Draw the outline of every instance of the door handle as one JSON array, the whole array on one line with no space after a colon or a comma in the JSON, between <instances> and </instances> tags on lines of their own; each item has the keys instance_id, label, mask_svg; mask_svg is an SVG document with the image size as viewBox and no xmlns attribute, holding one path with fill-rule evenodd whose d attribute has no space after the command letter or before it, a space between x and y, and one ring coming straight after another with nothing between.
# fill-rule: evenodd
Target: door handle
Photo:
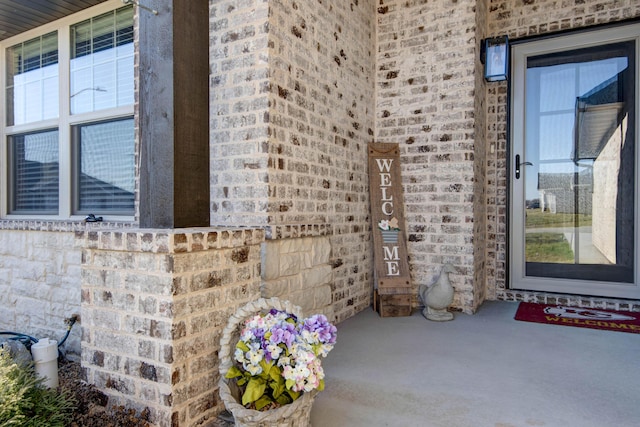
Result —
<instances>
[{"instance_id":1,"label":"door handle","mask_svg":"<svg viewBox=\"0 0 640 427\"><path fill-rule=\"evenodd\" d=\"M518 179L520 178L521 168L522 165L528 166L532 166L534 164L533 163L525 161L526 162L520 162L520 156L518 153L515 157L515 178Z\"/></svg>"}]
</instances>

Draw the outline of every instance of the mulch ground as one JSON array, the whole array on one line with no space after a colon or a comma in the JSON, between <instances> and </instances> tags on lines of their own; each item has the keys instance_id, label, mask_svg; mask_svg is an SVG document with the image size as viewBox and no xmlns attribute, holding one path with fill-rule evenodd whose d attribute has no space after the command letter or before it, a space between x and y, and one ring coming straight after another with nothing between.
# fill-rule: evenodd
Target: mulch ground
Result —
<instances>
[{"instance_id":1,"label":"mulch ground","mask_svg":"<svg viewBox=\"0 0 640 427\"><path fill-rule=\"evenodd\" d=\"M109 405L108 397L94 386L85 382L82 378L80 363L68 361L59 361L59 390L66 392L75 399L77 406L69 427L151 427L152 425L149 421L149 411L139 413L132 409L121 406ZM206 427L233 427L234 423L220 419L216 419Z\"/></svg>"},{"instance_id":2,"label":"mulch ground","mask_svg":"<svg viewBox=\"0 0 640 427\"><path fill-rule=\"evenodd\" d=\"M151 425L148 421L148 412L139 413L121 406L109 405L107 396L94 386L82 381L81 368L79 363L62 360L59 364L59 388L73 397L76 402L77 406L69 427L101 427L116 426L139 427L150 427Z\"/></svg>"}]
</instances>

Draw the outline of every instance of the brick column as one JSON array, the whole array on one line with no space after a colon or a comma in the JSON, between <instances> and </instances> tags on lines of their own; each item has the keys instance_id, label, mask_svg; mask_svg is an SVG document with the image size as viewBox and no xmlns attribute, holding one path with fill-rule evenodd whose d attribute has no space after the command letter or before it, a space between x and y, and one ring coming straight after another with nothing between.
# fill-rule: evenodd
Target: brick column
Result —
<instances>
[{"instance_id":1,"label":"brick column","mask_svg":"<svg viewBox=\"0 0 640 427\"><path fill-rule=\"evenodd\" d=\"M195 426L215 417L224 407L218 396L218 358L219 340L228 318L239 306L260 297L260 246L264 239L263 230L235 230L190 229L178 231L146 230L86 232L84 238L82 277L82 365L88 381L94 384L110 397L110 404L121 404L138 410L149 409L151 422L159 427Z\"/></svg>"}]
</instances>

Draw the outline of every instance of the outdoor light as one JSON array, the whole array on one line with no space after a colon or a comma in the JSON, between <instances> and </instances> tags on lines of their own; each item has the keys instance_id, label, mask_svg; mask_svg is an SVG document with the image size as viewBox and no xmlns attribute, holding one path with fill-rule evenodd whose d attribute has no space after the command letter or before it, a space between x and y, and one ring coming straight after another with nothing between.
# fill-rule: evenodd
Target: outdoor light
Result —
<instances>
[{"instance_id":1,"label":"outdoor light","mask_svg":"<svg viewBox=\"0 0 640 427\"><path fill-rule=\"evenodd\" d=\"M483 39L481 49L481 60L484 64L484 77L486 81L490 82L506 80L508 72L509 50L509 46L508 35L496 37Z\"/></svg>"},{"instance_id":2,"label":"outdoor light","mask_svg":"<svg viewBox=\"0 0 640 427\"><path fill-rule=\"evenodd\" d=\"M154 14L154 15L158 15L158 11L140 4L137 0L121 0L124 5L128 5L132 4L140 8L150 12Z\"/></svg>"}]
</instances>

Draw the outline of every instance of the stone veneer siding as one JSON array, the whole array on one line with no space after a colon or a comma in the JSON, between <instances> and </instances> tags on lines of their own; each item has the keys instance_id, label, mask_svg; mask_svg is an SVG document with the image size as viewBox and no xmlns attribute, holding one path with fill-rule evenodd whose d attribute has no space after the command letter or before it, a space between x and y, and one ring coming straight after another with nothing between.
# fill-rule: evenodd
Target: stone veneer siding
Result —
<instances>
[{"instance_id":1,"label":"stone veneer siding","mask_svg":"<svg viewBox=\"0 0 640 427\"><path fill-rule=\"evenodd\" d=\"M39 339L47 337L59 341L67 330L65 319L80 314L80 291L78 280L81 264L81 250L75 243L74 232L64 232L0 230L0 330L24 333ZM69 357L78 359L80 354L80 327L75 325L64 347Z\"/></svg>"},{"instance_id":2,"label":"stone veneer siding","mask_svg":"<svg viewBox=\"0 0 640 427\"><path fill-rule=\"evenodd\" d=\"M331 248L329 238L325 237L314 238L310 237L303 238L266 241L263 246L262 279L261 294L263 298L277 297L284 300L288 300L300 307L305 315L320 313L324 314L330 319L334 318L332 304L332 292L333 274L330 262Z\"/></svg>"},{"instance_id":3,"label":"stone veneer siding","mask_svg":"<svg viewBox=\"0 0 640 427\"><path fill-rule=\"evenodd\" d=\"M183 229L179 230L142 230L86 232L77 237L82 240L82 365L88 380L110 396L110 403L121 403L140 410L148 406L154 426L195 426L214 418L224 407L217 394L219 340L229 317L239 306L260 297L260 247L265 238L262 230Z\"/></svg>"},{"instance_id":4,"label":"stone veneer siding","mask_svg":"<svg viewBox=\"0 0 640 427\"><path fill-rule=\"evenodd\" d=\"M75 233L103 227L122 227L126 225L107 223L89 224L59 221L9 220L1 220L0 225L0 330L27 334L39 339L45 337L59 341L64 337L68 326L64 321L75 315L80 315L81 310L80 295L80 280L82 257L82 244L76 240ZM73 326L67 339L61 349L70 360L80 360L81 320Z\"/></svg>"}]
</instances>

